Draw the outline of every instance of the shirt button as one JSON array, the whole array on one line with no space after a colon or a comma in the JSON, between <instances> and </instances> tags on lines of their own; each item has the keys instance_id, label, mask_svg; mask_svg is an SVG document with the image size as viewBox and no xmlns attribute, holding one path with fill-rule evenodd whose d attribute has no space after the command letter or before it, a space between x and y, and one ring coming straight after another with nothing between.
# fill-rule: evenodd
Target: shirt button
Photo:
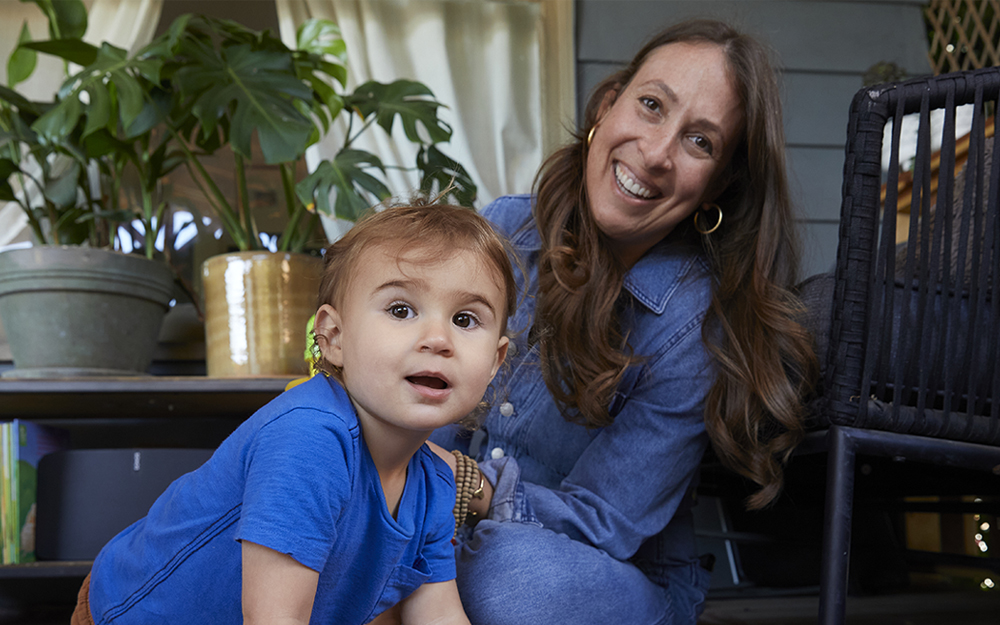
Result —
<instances>
[{"instance_id":1,"label":"shirt button","mask_svg":"<svg viewBox=\"0 0 1000 625\"><path fill-rule=\"evenodd\" d=\"M508 344L508 351L507 356L512 357L516 356L518 352L518 348L516 343L512 339Z\"/></svg>"},{"instance_id":2,"label":"shirt button","mask_svg":"<svg viewBox=\"0 0 1000 625\"><path fill-rule=\"evenodd\" d=\"M500 414L505 417L509 417L513 414L514 410L514 406L509 402L505 402L501 404L499 410Z\"/></svg>"},{"instance_id":3,"label":"shirt button","mask_svg":"<svg viewBox=\"0 0 1000 625\"><path fill-rule=\"evenodd\" d=\"M496 447L491 450L490 455L492 459L498 459L503 458L505 454L503 448Z\"/></svg>"}]
</instances>

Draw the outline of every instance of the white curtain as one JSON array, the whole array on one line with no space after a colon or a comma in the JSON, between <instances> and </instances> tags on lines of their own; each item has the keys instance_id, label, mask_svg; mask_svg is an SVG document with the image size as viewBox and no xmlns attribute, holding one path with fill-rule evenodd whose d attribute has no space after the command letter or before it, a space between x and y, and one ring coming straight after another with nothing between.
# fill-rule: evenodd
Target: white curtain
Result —
<instances>
[{"instance_id":1,"label":"white curtain","mask_svg":"<svg viewBox=\"0 0 1000 625\"><path fill-rule=\"evenodd\" d=\"M536 171L547 153L570 138L569 131L575 127L572 0L515 1L457 0L276 0L282 40L294 47L296 27L309 18L326 18L338 23L347 47L348 91L370 79L385 83L402 78L422 81L447 108L439 114L454 129L452 140L440 149L463 164L478 186L478 207L505 193L529 192ZM397 140L389 140L381 130L369 131L359 147L377 154L383 162L412 167L414 151L397 125ZM342 122L307 156L311 168L322 158L333 157L342 144L347 122ZM392 193L405 196L417 188L417 173L389 170L389 180ZM337 237L336 228L327 227L330 237Z\"/></svg>"},{"instance_id":2,"label":"white curtain","mask_svg":"<svg viewBox=\"0 0 1000 625\"><path fill-rule=\"evenodd\" d=\"M150 41L155 31L164 0L84 0L88 8L88 26L83 40L98 46L104 41L133 52ZM0 70L0 81L7 85L6 62L16 43L23 23L27 21L34 41L48 39L47 21L36 5L5 1L0 4L0 53L4 61ZM31 99L38 100L52 98L65 78L62 61L39 53L38 65L31 79L17 86L17 90ZM27 220L17 203L8 203L0 208L0 248L18 237L27 226Z\"/></svg>"}]
</instances>

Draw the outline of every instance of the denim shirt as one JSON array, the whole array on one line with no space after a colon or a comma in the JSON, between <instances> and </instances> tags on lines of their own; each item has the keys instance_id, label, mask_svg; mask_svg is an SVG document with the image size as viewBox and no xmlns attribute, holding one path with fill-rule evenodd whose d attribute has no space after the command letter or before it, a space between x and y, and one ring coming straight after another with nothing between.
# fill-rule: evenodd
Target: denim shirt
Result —
<instances>
[{"instance_id":1,"label":"denim shirt","mask_svg":"<svg viewBox=\"0 0 1000 625\"><path fill-rule=\"evenodd\" d=\"M529 346L541 240L531 215L532 195L501 197L484 209L483 214L508 236L524 264L525 276L518 272L522 293L527 293L508 325L512 339L507 361L495 383L499 391L483 421L486 436L479 453L483 473L496 486L489 517L495 520L535 523L600 549L620 560L632 559L652 580L665 586L664 567L688 565L696 558L689 507L697 469L708 442L703 420L704 400L716 374L701 336L701 325L711 297L711 278L701 255L662 242L648 252L625 276L620 319L638 363L627 369L609 406L613 424L593 429L564 419L542 380L537 345Z\"/></svg>"}]
</instances>

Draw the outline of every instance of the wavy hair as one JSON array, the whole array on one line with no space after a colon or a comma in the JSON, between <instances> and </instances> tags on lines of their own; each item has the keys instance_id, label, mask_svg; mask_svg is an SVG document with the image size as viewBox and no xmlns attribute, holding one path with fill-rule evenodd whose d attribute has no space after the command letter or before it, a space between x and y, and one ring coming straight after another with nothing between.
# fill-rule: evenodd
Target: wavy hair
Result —
<instances>
[{"instance_id":1,"label":"wavy hair","mask_svg":"<svg viewBox=\"0 0 1000 625\"><path fill-rule=\"evenodd\" d=\"M716 200L725 213L725 224L710 235L697 234L690 219L673 230L671 240L700 247L709 261L713 279L713 294L701 334L717 365L717 377L706 398L705 423L714 451L724 465L761 486L747 501L748 508L762 508L775 499L782 489L784 464L804 434L802 399L816 380L818 367L811 336L798 321L803 309L792 289L798 278L799 246L786 179L780 94L770 51L756 40L716 20L691 20L671 26L651 39L625 67L596 86L585 108L583 133L595 126L604 97L617 97L654 50L673 42L712 43L725 50L731 79L741 101L745 124L745 133L730 161L726 187ZM547 159L535 180L535 221L544 243L540 261L536 323L546 384L566 416L597 428L613 421L607 408L625 369L635 362L620 324L617 308L627 267L615 256L590 213L585 183L587 144L582 133Z\"/></svg>"}]
</instances>

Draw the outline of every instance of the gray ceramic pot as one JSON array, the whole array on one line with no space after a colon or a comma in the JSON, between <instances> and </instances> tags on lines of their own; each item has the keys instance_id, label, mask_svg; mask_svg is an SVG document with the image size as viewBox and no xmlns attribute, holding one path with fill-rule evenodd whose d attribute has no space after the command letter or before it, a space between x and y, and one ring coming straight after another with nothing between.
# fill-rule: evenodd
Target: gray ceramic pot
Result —
<instances>
[{"instance_id":1,"label":"gray ceramic pot","mask_svg":"<svg viewBox=\"0 0 1000 625\"><path fill-rule=\"evenodd\" d=\"M148 370L158 338L161 324L173 295L174 273L165 263L107 250L76 247L38 246L33 248L10 250L0 253L0 314L9 342L15 368L4 373L4 377L57 377L142 375Z\"/></svg>"}]
</instances>

